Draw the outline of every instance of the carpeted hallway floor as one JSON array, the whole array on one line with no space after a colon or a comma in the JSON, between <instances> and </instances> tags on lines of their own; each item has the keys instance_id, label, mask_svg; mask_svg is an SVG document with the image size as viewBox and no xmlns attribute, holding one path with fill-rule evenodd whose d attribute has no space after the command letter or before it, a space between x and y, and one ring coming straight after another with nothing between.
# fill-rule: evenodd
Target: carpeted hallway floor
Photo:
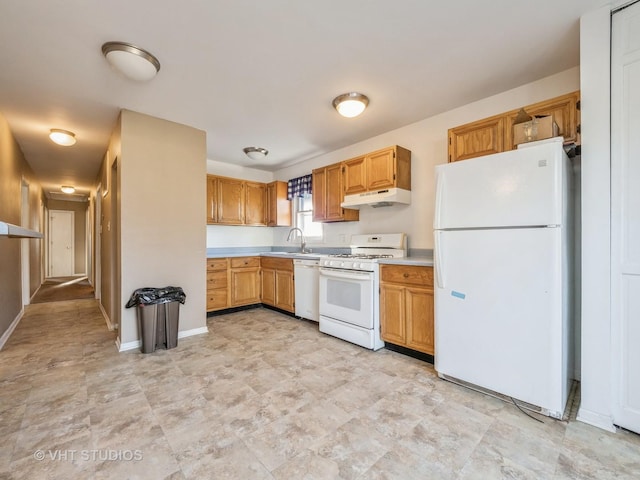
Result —
<instances>
[{"instance_id":1,"label":"carpeted hallway floor","mask_svg":"<svg viewBox=\"0 0 640 480\"><path fill-rule=\"evenodd\" d=\"M90 299L94 298L94 290L86 277L53 277L45 280L30 303L44 303L62 301L86 299Z\"/></svg>"}]
</instances>

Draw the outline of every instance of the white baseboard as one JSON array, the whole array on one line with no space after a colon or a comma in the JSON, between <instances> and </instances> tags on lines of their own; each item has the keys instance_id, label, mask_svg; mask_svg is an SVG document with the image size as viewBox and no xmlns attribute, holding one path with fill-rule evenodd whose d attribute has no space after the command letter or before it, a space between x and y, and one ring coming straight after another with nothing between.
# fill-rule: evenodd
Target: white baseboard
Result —
<instances>
[{"instance_id":1,"label":"white baseboard","mask_svg":"<svg viewBox=\"0 0 640 480\"><path fill-rule=\"evenodd\" d=\"M0 338L0 351L9 339L11 335L17 326L22 317L24 313L24 307L23 307L4 333Z\"/></svg>"},{"instance_id":2,"label":"white baseboard","mask_svg":"<svg viewBox=\"0 0 640 480\"><path fill-rule=\"evenodd\" d=\"M613 433L618 432L610 416L603 415L595 412L580 408L578 411L576 419L581 422L594 426Z\"/></svg>"},{"instance_id":3,"label":"white baseboard","mask_svg":"<svg viewBox=\"0 0 640 480\"><path fill-rule=\"evenodd\" d=\"M141 340L137 340L129 342L124 343L120 343L120 339L116 339L116 343L119 352L129 351L130 350L140 349L142 345ZM207 326L178 332L178 339L208 333L208 329Z\"/></svg>"},{"instance_id":4,"label":"white baseboard","mask_svg":"<svg viewBox=\"0 0 640 480\"><path fill-rule=\"evenodd\" d=\"M196 335L205 334L209 333L208 329L209 328L205 326L203 327L197 328L184 331L179 331L178 334L178 339Z\"/></svg>"},{"instance_id":5,"label":"white baseboard","mask_svg":"<svg viewBox=\"0 0 640 480\"><path fill-rule=\"evenodd\" d=\"M116 346L118 347L118 351L121 352L138 349L140 349L141 345L141 340L136 340L131 342L121 343L119 337L116 341Z\"/></svg>"}]
</instances>

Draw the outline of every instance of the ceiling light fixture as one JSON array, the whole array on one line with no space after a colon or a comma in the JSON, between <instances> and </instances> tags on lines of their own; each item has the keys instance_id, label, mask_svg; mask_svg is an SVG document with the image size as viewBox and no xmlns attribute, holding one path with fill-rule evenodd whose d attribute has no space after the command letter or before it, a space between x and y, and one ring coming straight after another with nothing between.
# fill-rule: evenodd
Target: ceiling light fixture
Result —
<instances>
[{"instance_id":1,"label":"ceiling light fixture","mask_svg":"<svg viewBox=\"0 0 640 480\"><path fill-rule=\"evenodd\" d=\"M71 146L76 143L75 134L69 131L60 129L51 129L49 136L52 141L57 144L63 146Z\"/></svg>"},{"instance_id":2,"label":"ceiling light fixture","mask_svg":"<svg viewBox=\"0 0 640 480\"><path fill-rule=\"evenodd\" d=\"M131 44L123 42L108 42L102 45L102 52L106 59L114 68L127 77L133 80L144 82L153 79L160 69L160 63L156 57L147 51Z\"/></svg>"},{"instance_id":3,"label":"ceiling light fixture","mask_svg":"<svg viewBox=\"0 0 640 480\"><path fill-rule=\"evenodd\" d=\"M61 186L61 191L66 194L72 194L75 192L75 188L72 186Z\"/></svg>"},{"instance_id":4,"label":"ceiling light fixture","mask_svg":"<svg viewBox=\"0 0 640 480\"><path fill-rule=\"evenodd\" d=\"M369 101L368 97L358 92L351 92L340 95L334 99L332 103L334 107L338 112L341 115L348 118L356 117L362 113L368 105Z\"/></svg>"},{"instance_id":5,"label":"ceiling light fixture","mask_svg":"<svg viewBox=\"0 0 640 480\"><path fill-rule=\"evenodd\" d=\"M264 159L268 153L269 153L267 149L259 147L247 147L242 150L247 156L253 160L258 161Z\"/></svg>"}]
</instances>

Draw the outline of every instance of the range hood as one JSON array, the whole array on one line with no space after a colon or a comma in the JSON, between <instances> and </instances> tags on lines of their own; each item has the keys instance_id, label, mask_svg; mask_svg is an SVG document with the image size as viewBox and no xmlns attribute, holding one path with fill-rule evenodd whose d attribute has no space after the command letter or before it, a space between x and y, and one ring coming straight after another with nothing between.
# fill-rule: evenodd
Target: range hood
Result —
<instances>
[{"instance_id":1,"label":"range hood","mask_svg":"<svg viewBox=\"0 0 640 480\"><path fill-rule=\"evenodd\" d=\"M389 188L375 191L372 191L349 195L345 195L344 200L340 205L344 208L358 209L362 206L367 205L377 208L375 207L389 206L395 204L410 204L411 196L411 192L408 190L397 188Z\"/></svg>"}]
</instances>

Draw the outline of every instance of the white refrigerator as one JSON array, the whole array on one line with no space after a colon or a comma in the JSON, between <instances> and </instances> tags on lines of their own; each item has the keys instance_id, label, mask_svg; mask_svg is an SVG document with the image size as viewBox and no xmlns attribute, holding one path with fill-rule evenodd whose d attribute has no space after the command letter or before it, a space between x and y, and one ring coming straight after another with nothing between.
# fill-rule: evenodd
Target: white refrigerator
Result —
<instances>
[{"instance_id":1,"label":"white refrigerator","mask_svg":"<svg viewBox=\"0 0 640 480\"><path fill-rule=\"evenodd\" d=\"M571 332L570 247L572 241L570 180L571 166L562 146L562 137L531 143L517 150L436 166L436 208L434 220L435 304L435 367L440 377L511 398L529 408L556 418L562 418L570 389Z\"/></svg>"}]
</instances>

